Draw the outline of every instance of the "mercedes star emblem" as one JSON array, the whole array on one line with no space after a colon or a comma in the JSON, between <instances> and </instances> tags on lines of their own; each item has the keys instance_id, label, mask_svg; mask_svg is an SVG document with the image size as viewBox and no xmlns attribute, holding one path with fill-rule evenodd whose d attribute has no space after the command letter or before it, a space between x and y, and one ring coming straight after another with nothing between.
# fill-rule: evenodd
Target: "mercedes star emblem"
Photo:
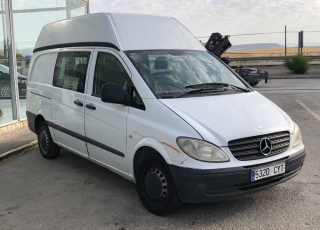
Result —
<instances>
[{"instance_id":1,"label":"mercedes star emblem","mask_svg":"<svg viewBox=\"0 0 320 230\"><path fill-rule=\"evenodd\" d=\"M263 138L262 140L261 138L260 145L260 150L263 155L267 156L271 153L272 149L272 145L270 140L267 138Z\"/></svg>"}]
</instances>

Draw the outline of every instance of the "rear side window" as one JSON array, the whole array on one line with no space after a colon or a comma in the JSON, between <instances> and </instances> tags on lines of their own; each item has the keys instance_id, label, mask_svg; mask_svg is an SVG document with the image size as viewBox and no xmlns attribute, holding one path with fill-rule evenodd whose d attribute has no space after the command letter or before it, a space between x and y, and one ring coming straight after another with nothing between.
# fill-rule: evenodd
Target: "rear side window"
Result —
<instances>
[{"instance_id":1,"label":"rear side window","mask_svg":"<svg viewBox=\"0 0 320 230\"><path fill-rule=\"evenodd\" d=\"M53 80L52 79L52 73L54 72L56 59L57 59L57 53L46 53L48 54L43 54L37 57L35 60L30 73L29 77L28 77L30 82L34 82L43 84L47 85L51 85Z\"/></svg>"},{"instance_id":2,"label":"rear side window","mask_svg":"<svg viewBox=\"0 0 320 230\"><path fill-rule=\"evenodd\" d=\"M70 90L82 93L84 93L86 77L87 69L91 52L86 52L80 51L82 52L60 52L57 59L55 67L54 75L53 80L53 86Z\"/></svg>"}]
</instances>

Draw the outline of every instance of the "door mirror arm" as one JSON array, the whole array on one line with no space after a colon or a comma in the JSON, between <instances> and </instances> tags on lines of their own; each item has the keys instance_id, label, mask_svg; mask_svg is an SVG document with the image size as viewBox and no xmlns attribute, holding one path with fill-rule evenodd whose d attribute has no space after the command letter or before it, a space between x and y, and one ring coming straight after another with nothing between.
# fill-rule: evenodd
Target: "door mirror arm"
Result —
<instances>
[{"instance_id":1,"label":"door mirror arm","mask_svg":"<svg viewBox=\"0 0 320 230\"><path fill-rule=\"evenodd\" d=\"M125 93L125 101L123 105L128 106L130 105L130 95L127 93Z\"/></svg>"}]
</instances>

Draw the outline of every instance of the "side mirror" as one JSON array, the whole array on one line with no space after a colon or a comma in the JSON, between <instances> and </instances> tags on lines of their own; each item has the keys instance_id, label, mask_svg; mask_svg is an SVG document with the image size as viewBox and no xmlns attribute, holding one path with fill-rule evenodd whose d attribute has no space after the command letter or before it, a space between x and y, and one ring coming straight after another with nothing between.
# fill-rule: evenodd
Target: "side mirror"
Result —
<instances>
[{"instance_id":1,"label":"side mirror","mask_svg":"<svg viewBox=\"0 0 320 230\"><path fill-rule=\"evenodd\" d=\"M112 103L117 104L126 104L126 95L127 94L123 93L123 90L118 84L114 83L106 83L102 86L101 91L101 100L104 102Z\"/></svg>"}]
</instances>

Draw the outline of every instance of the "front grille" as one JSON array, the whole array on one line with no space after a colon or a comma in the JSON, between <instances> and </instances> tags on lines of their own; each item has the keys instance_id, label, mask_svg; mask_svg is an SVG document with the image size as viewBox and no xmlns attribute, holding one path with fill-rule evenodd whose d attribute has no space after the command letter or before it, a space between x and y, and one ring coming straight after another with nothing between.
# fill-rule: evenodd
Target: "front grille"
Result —
<instances>
[{"instance_id":1,"label":"front grille","mask_svg":"<svg viewBox=\"0 0 320 230\"><path fill-rule=\"evenodd\" d=\"M290 133L286 131L285 132L281 132L269 134L258 136L250 137L234 140L228 142L228 146L231 152L235 158L241 161L251 160L255 160L272 156L277 155L284 152L289 148L290 142ZM272 147L271 153L267 156L263 155L260 150L260 142L262 138L267 138L271 141Z\"/></svg>"}]
</instances>

